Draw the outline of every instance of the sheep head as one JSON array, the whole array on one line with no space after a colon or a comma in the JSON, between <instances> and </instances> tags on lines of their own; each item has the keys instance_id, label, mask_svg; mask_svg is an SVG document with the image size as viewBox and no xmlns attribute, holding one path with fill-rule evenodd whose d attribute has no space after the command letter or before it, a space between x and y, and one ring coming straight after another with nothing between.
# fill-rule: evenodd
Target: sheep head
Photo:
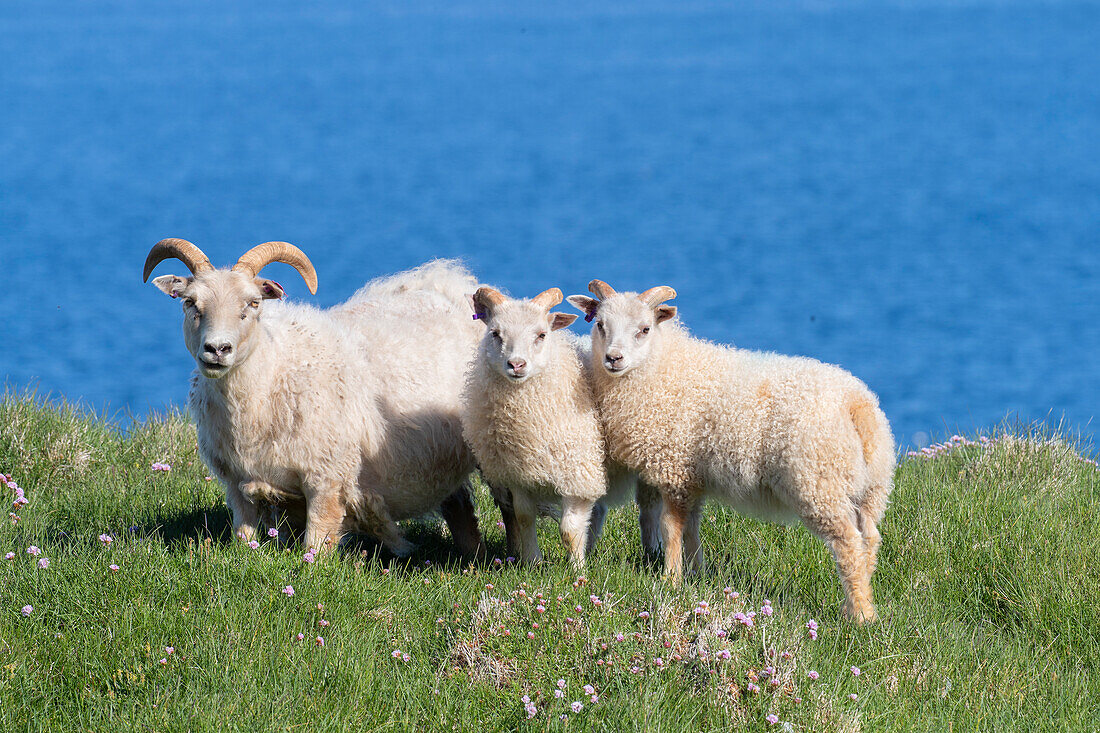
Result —
<instances>
[{"instance_id":1,"label":"sheep head","mask_svg":"<svg viewBox=\"0 0 1100 733\"><path fill-rule=\"evenodd\" d=\"M621 376L644 363L648 359L659 336L658 325L676 316L677 308L663 303L677 296L675 290L667 286L653 287L640 294L626 292L620 293L601 280L592 280L588 286L595 298L582 295L573 295L568 298L569 303L585 313L585 321L594 322L592 333L593 360L602 365L607 375Z\"/></svg>"},{"instance_id":2,"label":"sheep head","mask_svg":"<svg viewBox=\"0 0 1100 733\"><path fill-rule=\"evenodd\" d=\"M307 256L295 247L283 242L269 242L250 249L231 268L219 269L214 267L198 247L183 239L166 239L154 245L146 260L142 281L147 281L154 268L165 259L173 258L182 261L191 272L191 276L163 275L152 280L155 286L173 298L182 300L184 315L183 327L185 343L204 377L215 379L223 377L245 360L255 346L254 334L260 320L263 300L283 298L285 292L276 281L256 277L266 264L277 261L293 265L304 278L311 292L315 294L317 285L316 273Z\"/></svg>"},{"instance_id":3,"label":"sheep head","mask_svg":"<svg viewBox=\"0 0 1100 733\"><path fill-rule=\"evenodd\" d=\"M487 331L480 345L479 358L505 379L517 383L525 381L540 372L547 364L551 356L546 344L548 333L568 326L576 319L576 315L550 312L551 308L562 302L562 291L553 287L528 300L511 299L489 286L483 286L473 295L472 300L477 317L485 322Z\"/></svg>"}]
</instances>

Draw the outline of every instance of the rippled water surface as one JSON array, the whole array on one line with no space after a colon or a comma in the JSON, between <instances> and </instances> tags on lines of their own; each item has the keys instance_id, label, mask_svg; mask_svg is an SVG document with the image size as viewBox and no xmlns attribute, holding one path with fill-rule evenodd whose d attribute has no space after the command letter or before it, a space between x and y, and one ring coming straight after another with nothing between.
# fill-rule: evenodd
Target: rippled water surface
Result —
<instances>
[{"instance_id":1,"label":"rippled water surface","mask_svg":"<svg viewBox=\"0 0 1100 733\"><path fill-rule=\"evenodd\" d=\"M526 296L551 285L580 293L593 276L626 290L671 283L684 321L708 339L839 362L876 389L902 443L995 424L1009 414L1028 420L1060 417L1086 431L1100 404L1100 52L1100 7L1093 3L983 2L643 2L528 3L117 1L11 0L0 5L0 363L9 384L78 399L124 419L184 401L191 363L181 343L179 307L140 279L148 247L165 235L190 238L221 264L262 240L286 239L308 251L320 274L319 305L336 303L369 278L440 256L464 258L481 278ZM279 264L269 270L295 297L310 298L292 271Z\"/></svg>"}]
</instances>

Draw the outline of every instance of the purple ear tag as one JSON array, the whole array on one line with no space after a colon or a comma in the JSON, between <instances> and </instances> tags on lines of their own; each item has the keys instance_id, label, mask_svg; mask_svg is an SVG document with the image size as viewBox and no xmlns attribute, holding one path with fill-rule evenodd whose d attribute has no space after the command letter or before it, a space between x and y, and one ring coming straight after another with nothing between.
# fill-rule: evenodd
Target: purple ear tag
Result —
<instances>
[{"instance_id":1,"label":"purple ear tag","mask_svg":"<svg viewBox=\"0 0 1100 733\"><path fill-rule=\"evenodd\" d=\"M589 312L591 313L587 313L585 317L585 321L589 323L593 321L595 314L594 312Z\"/></svg>"},{"instance_id":2,"label":"purple ear tag","mask_svg":"<svg viewBox=\"0 0 1100 733\"><path fill-rule=\"evenodd\" d=\"M480 315L476 313L474 313L472 317L473 320L478 320L480 319Z\"/></svg>"}]
</instances>

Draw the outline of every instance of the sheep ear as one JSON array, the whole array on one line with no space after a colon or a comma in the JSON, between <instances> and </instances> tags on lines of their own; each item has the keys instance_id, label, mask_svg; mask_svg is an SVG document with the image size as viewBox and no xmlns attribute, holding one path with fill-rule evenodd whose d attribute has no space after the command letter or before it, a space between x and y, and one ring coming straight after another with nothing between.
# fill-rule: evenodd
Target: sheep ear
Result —
<instances>
[{"instance_id":1,"label":"sheep ear","mask_svg":"<svg viewBox=\"0 0 1100 733\"><path fill-rule=\"evenodd\" d=\"M257 284L260 288L263 299L280 299L284 297L285 292L281 285L273 280L263 279L257 279Z\"/></svg>"},{"instance_id":2,"label":"sheep ear","mask_svg":"<svg viewBox=\"0 0 1100 733\"><path fill-rule=\"evenodd\" d=\"M153 279L153 285L171 297L176 298L180 297L185 289L189 286L193 278L185 278L173 275L164 275Z\"/></svg>"},{"instance_id":3,"label":"sheep ear","mask_svg":"<svg viewBox=\"0 0 1100 733\"><path fill-rule=\"evenodd\" d=\"M551 326L551 330L558 330L566 327L572 324L578 317L576 314L556 313L551 313L552 319Z\"/></svg>"},{"instance_id":4,"label":"sheep ear","mask_svg":"<svg viewBox=\"0 0 1100 733\"><path fill-rule=\"evenodd\" d=\"M676 306L661 305L654 309L656 321L657 323L661 323L675 317L677 310Z\"/></svg>"},{"instance_id":5,"label":"sheep ear","mask_svg":"<svg viewBox=\"0 0 1100 733\"><path fill-rule=\"evenodd\" d=\"M583 295L571 295L566 299L571 305L585 313L585 321L590 322L594 318L600 302L599 300Z\"/></svg>"}]
</instances>

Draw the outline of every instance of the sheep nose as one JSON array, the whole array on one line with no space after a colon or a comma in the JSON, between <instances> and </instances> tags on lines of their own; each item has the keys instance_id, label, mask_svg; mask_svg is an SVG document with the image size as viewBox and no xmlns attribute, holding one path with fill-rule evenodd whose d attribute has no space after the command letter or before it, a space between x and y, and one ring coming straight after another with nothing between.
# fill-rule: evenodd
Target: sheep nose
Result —
<instances>
[{"instance_id":1,"label":"sheep nose","mask_svg":"<svg viewBox=\"0 0 1100 733\"><path fill-rule=\"evenodd\" d=\"M526 367L527 363L524 359L511 359L507 362L510 369L514 372L519 373Z\"/></svg>"},{"instance_id":2,"label":"sheep nose","mask_svg":"<svg viewBox=\"0 0 1100 733\"><path fill-rule=\"evenodd\" d=\"M619 365L623 361L624 356L620 353L616 353L608 352L605 356L605 362L610 366L614 367Z\"/></svg>"},{"instance_id":3,"label":"sheep nose","mask_svg":"<svg viewBox=\"0 0 1100 733\"><path fill-rule=\"evenodd\" d=\"M223 357L231 353L233 348L231 343L227 342L214 343L212 342L206 342L204 345L204 352L213 356L219 357Z\"/></svg>"}]
</instances>

